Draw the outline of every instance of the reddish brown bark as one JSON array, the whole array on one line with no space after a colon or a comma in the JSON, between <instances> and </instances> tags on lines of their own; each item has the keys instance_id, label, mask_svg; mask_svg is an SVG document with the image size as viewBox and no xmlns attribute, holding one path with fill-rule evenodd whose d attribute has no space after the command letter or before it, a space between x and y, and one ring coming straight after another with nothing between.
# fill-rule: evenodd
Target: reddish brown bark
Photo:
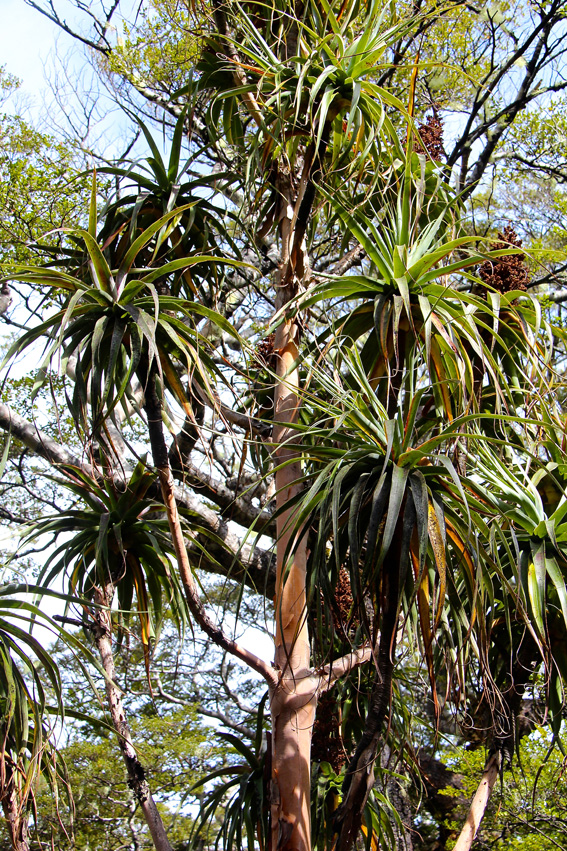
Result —
<instances>
[{"instance_id":1,"label":"reddish brown bark","mask_svg":"<svg viewBox=\"0 0 567 851\"><path fill-rule=\"evenodd\" d=\"M272 851L307 851L310 847L310 754L319 680L310 670L310 649L306 615L306 540L300 539L294 527L292 512L283 510L277 521L277 549L275 666L279 673L279 683L271 692L272 746L271 820L272 832ZM286 323L279 331L275 344L279 355L278 374L280 378L275 397L275 418L278 423L274 430L276 464L287 464L276 472L276 501L279 510L296 494L301 471L297 451L285 445L287 440L296 440L288 425L296 421L298 410L298 373L296 365L298 354L293 337L295 326Z\"/></svg>"},{"instance_id":2,"label":"reddish brown bark","mask_svg":"<svg viewBox=\"0 0 567 851\"><path fill-rule=\"evenodd\" d=\"M310 777L311 741L318 694L325 680L310 669L310 644L307 623L306 588L307 538L294 522L293 510L283 507L300 492L302 475L298 433L294 428L299 417L300 389L298 364L300 325L294 320L284 317L276 332L274 347L277 358L277 381L274 396L274 444L276 504L279 511L276 532L277 547L275 663L279 678L277 687L271 690L272 746L271 819L271 851L309 851L311 846L310 809ZM277 166L276 190L278 198L277 215L281 248L281 255L276 280L276 312L281 311L308 281L310 272L305 238L315 196L316 183L332 120L329 116L318 145L313 142L307 147L297 191L288 165L281 161Z\"/></svg>"}]
</instances>

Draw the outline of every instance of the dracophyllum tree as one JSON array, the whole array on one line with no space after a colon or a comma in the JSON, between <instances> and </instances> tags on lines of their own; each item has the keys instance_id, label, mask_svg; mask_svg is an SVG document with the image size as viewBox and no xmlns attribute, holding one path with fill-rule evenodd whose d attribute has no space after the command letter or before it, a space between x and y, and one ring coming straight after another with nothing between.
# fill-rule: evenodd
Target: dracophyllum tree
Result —
<instances>
[{"instance_id":1,"label":"dracophyllum tree","mask_svg":"<svg viewBox=\"0 0 567 851\"><path fill-rule=\"evenodd\" d=\"M426 19L392 16L374 3L223 4L215 1L197 18L201 57L188 85L176 93L180 112L167 165L144 127L152 152L147 168L109 169L123 187L119 198L99 211L94 180L87 228L70 231L67 251L46 268L20 267L8 277L42 291L49 300L46 318L14 344L12 355L46 337L43 377L56 368L69 375L68 409L86 448L78 459L2 406L0 423L53 465L84 507L44 522L42 529L76 535L51 558L41 577L46 584L66 573L71 593L80 594L106 677L108 705L127 768L157 849L170 848L114 683L114 636L121 629L111 606L137 611L148 669L151 625L166 600L181 624L187 618L213 642L260 674L268 685L271 722L270 755L248 755L256 790L243 783L243 806L227 808L226 847L258 844L276 851L353 847L362 831L373 843L400 844L373 786L378 754L411 751L399 661L408 651L429 684L433 723L477 709L489 755L482 787L488 790L514 747L515 720L533 675L543 673L541 695L557 728L561 715L565 663L556 649L567 624L563 423L559 383L551 362L554 333L537 300L526 295L522 253L511 232L493 248L471 233L447 173L412 122L420 62L408 67L408 90L401 100L375 81L389 51ZM274 661L262 660L225 633L205 604L195 570L199 565L275 597ZM312 799L312 738L318 702L341 716L335 735L344 757L329 791ZM206 470L219 462L216 428L237 445L237 474L259 502L225 493ZM226 528L222 515L274 537L277 563ZM137 422L149 452L132 471L124 429L127 419ZM207 140L180 166L183 135L197 113ZM487 796L478 796L457 847L465 850L473 841ZM261 330L249 320L256 297L268 305ZM219 513L190 493L188 485L217 501ZM243 337L265 337L253 353ZM199 445L203 456L197 465L190 458Z\"/></svg>"}]
</instances>

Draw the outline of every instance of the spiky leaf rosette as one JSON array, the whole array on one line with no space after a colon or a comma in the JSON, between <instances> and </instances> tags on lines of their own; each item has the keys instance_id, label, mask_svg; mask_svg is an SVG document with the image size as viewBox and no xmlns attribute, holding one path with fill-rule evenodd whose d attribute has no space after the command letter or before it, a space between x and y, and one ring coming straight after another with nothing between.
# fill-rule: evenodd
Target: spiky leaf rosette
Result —
<instances>
[{"instance_id":1,"label":"spiky leaf rosette","mask_svg":"<svg viewBox=\"0 0 567 851\"><path fill-rule=\"evenodd\" d=\"M383 147L404 154L395 127L396 116L407 115L407 109L391 91L375 82L377 68L388 61L388 50L415 24L415 20L393 19L388 9L373 1L365 6L354 2L337 11L332 4L306 4L299 19L287 5L278 2L267 8L263 3L216 4L217 32L208 35L198 69L200 75L176 95L192 94L209 99L208 127L236 149L242 149L248 161L247 174L254 183L260 167L262 184L255 200L261 200L258 218L258 232L265 233L278 221L278 180L290 174L286 163L295 162L304 145L304 177L297 177L305 191L304 181L316 161L316 170L340 176L341 183L350 177L372 181L372 175L380 170ZM248 133L248 118L255 122L255 135Z\"/></svg>"},{"instance_id":2,"label":"spiky leaf rosette","mask_svg":"<svg viewBox=\"0 0 567 851\"><path fill-rule=\"evenodd\" d=\"M441 184L427 186L412 169L416 155L410 153L389 194L393 201L369 217L370 202L355 208L335 193L327 201L367 255L366 273L317 280L312 288L283 309L275 324L291 311L323 302L339 314L332 332L315 342L326 354L308 374L302 394L300 436L306 487L294 506L297 528L310 535L311 571L309 575L311 604L318 613L318 651L328 658L339 631L328 628L337 621L336 590L347 568L353 599L351 614L342 623L341 641L382 640L385 629L390 631L389 664L394 662L400 611L414 647L420 647L437 705L437 681L454 682L454 694L463 695L470 684L466 669L482 670L495 695L505 687L502 675L490 671L491 635L496 604L495 587L503 589L498 605L509 620L520 597L509 572L491 543L494 527L503 524L504 491L498 484L498 471L527 461L540 469L533 429L539 415L554 400L554 376L550 364L552 330L542 320L538 302L515 290L482 298L469 291L476 281L468 271L488 255L494 264L507 262L515 248L498 244L491 253L478 250L479 239L458 232L458 202ZM492 480L481 459L488 453ZM438 210L433 220L425 215L434 206ZM545 658L542 642L538 658Z\"/></svg>"},{"instance_id":3,"label":"spiky leaf rosette","mask_svg":"<svg viewBox=\"0 0 567 851\"><path fill-rule=\"evenodd\" d=\"M127 625L134 607L139 620L146 665L149 666L150 642L160 621L166 604L180 630L184 628L187 621L185 600L175 571L171 570L170 557L173 551L163 506L148 499L148 491L154 483L154 475L146 470L143 462L139 462L128 481L122 487L109 480L100 482L75 468L65 468L66 478L58 481L83 504L38 521L30 535L33 540L44 533L67 538L51 554L40 575L40 582L47 587L64 576L68 582L72 593L92 603L102 590L109 606L116 590L117 604L116 615L119 637ZM92 612L85 608L84 621L87 628L92 625Z\"/></svg>"},{"instance_id":4,"label":"spiky leaf rosette","mask_svg":"<svg viewBox=\"0 0 567 851\"><path fill-rule=\"evenodd\" d=\"M209 376L219 373L211 358L207 339L197 328L202 321L211 323L229 335L236 334L229 323L216 312L194 300L158 293L158 286L175 292L175 280L196 264L205 264L210 269L218 265L243 266L239 261L207 255L195 255L162 262L159 249L185 212L200 202L195 200L156 219L121 252L120 266L114 269L109 264L110 247L121 235L115 233L110 241L100 246L96 236L96 183L93 179L89 229L72 231L86 250L88 277L81 268L74 274L51 267L24 267L14 270L11 277L40 287L63 302L61 309L17 340L6 355L5 364L40 339L47 337L43 362L37 380L38 387L56 358L64 370L67 366L74 374L74 385L69 401L69 407L77 425L91 434L101 433L106 419L120 403L128 412L128 401L138 407L132 388L138 372L148 377L154 366L161 383L192 418L191 404L178 373L185 370L200 387L206 397L214 397Z\"/></svg>"}]
</instances>

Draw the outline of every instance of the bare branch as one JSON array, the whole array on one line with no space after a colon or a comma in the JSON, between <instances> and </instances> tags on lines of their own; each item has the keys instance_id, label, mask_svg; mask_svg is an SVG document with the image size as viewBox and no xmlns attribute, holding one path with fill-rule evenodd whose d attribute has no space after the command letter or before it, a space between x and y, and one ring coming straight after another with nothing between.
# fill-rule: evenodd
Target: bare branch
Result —
<instances>
[{"instance_id":1,"label":"bare branch","mask_svg":"<svg viewBox=\"0 0 567 851\"><path fill-rule=\"evenodd\" d=\"M244 414L235 411L224 405L220 405L220 412L227 422L240 427L256 435L264 437L268 436L271 432L271 425Z\"/></svg>"},{"instance_id":2,"label":"bare branch","mask_svg":"<svg viewBox=\"0 0 567 851\"><path fill-rule=\"evenodd\" d=\"M201 495L212 501L221 508L225 517L247 528L255 525L257 530L265 534L273 534L275 530L273 518L270 512L250 505L246 500L237 497L236 492L194 465L189 462L185 462L182 467L182 472L184 480Z\"/></svg>"},{"instance_id":3,"label":"bare branch","mask_svg":"<svg viewBox=\"0 0 567 851\"><path fill-rule=\"evenodd\" d=\"M89 475L92 475L92 468L60 444L49 437L34 424L24 419L8 406L0 402L0 428L12 434L29 449L55 466L62 465L73 465L84 469L88 469Z\"/></svg>"},{"instance_id":4,"label":"bare branch","mask_svg":"<svg viewBox=\"0 0 567 851\"><path fill-rule=\"evenodd\" d=\"M93 20L95 29L99 34L99 38L95 41L85 37L71 27L59 14L56 9L52 0L48 3L47 8L41 5L35 0L24 0L29 6L44 16L73 38L90 48L106 55L110 53L111 47L105 36L110 20L120 1L115 2L104 23L100 22L90 11L89 14Z\"/></svg>"},{"instance_id":5,"label":"bare branch","mask_svg":"<svg viewBox=\"0 0 567 851\"><path fill-rule=\"evenodd\" d=\"M319 688L319 693L322 694L329 690L336 682L337 680L346 675L356 668L364 664L372 659L373 653L371 646L367 645L336 660L323 668L319 673L321 684Z\"/></svg>"},{"instance_id":6,"label":"bare branch","mask_svg":"<svg viewBox=\"0 0 567 851\"><path fill-rule=\"evenodd\" d=\"M251 728L231 720L229 716L219 710L212 710L205 707L200 703L194 701L178 698L165 691L160 677L156 677L156 682L159 695L166 701L173 704L188 707L193 706L199 714L219 720L227 727L251 739L255 738L255 731Z\"/></svg>"},{"instance_id":7,"label":"bare branch","mask_svg":"<svg viewBox=\"0 0 567 851\"><path fill-rule=\"evenodd\" d=\"M501 762L500 752L496 752L487 760L481 781L471 804L465 824L453 851L469 851L474 840L483 817L495 782L499 774Z\"/></svg>"}]
</instances>

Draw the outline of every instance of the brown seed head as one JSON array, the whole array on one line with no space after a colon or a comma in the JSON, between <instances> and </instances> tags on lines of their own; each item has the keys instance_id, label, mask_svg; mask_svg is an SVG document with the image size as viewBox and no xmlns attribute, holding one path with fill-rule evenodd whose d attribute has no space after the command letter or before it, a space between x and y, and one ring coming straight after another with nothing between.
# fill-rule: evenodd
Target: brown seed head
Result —
<instances>
[{"instance_id":1,"label":"brown seed head","mask_svg":"<svg viewBox=\"0 0 567 851\"><path fill-rule=\"evenodd\" d=\"M272 333L259 343L256 347L253 360L250 365L250 368L254 370L269 369L275 369L276 363L274 346L275 334Z\"/></svg>"},{"instance_id":2,"label":"brown seed head","mask_svg":"<svg viewBox=\"0 0 567 851\"><path fill-rule=\"evenodd\" d=\"M346 625L353 603L353 599L349 573L343 566L340 571L335 592L335 601L339 610L340 622L343 626Z\"/></svg>"},{"instance_id":3,"label":"brown seed head","mask_svg":"<svg viewBox=\"0 0 567 851\"><path fill-rule=\"evenodd\" d=\"M340 730L339 712L335 695L330 691L323 694L318 701L317 712L313 730L311 754L314 761L319 762L329 762L336 774L340 772L346 761L346 754Z\"/></svg>"},{"instance_id":4,"label":"brown seed head","mask_svg":"<svg viewBox=\"0 0 567 851\"><path fill-rule=\"evenodd\" d=\"M525 291L529 282L529 272L525 262L525 254L522 250L512 254L485 261L479 268L479 277L487 287L502 293L506 293L515 290ZM507 225L502 233L498 233L498 240L490 246L492 250L501 250L514 247L522 248L522 242L511 225ZM486 289L482 294L486 297Z\"/></svg>"},{"instance_id":5,"label":"brown seed head","mask_svg":"<svg viewBox=\"0 0 567 851\"><path fill-rule=\"evenodd\" d=\"M419 138L414 141L414 149L416 153L426 153L434 160L440 161L445 155L443 144L443 124L437 113L427 116L425 124L421 124L418 128Z\"/></svg>"}]
</instances>

